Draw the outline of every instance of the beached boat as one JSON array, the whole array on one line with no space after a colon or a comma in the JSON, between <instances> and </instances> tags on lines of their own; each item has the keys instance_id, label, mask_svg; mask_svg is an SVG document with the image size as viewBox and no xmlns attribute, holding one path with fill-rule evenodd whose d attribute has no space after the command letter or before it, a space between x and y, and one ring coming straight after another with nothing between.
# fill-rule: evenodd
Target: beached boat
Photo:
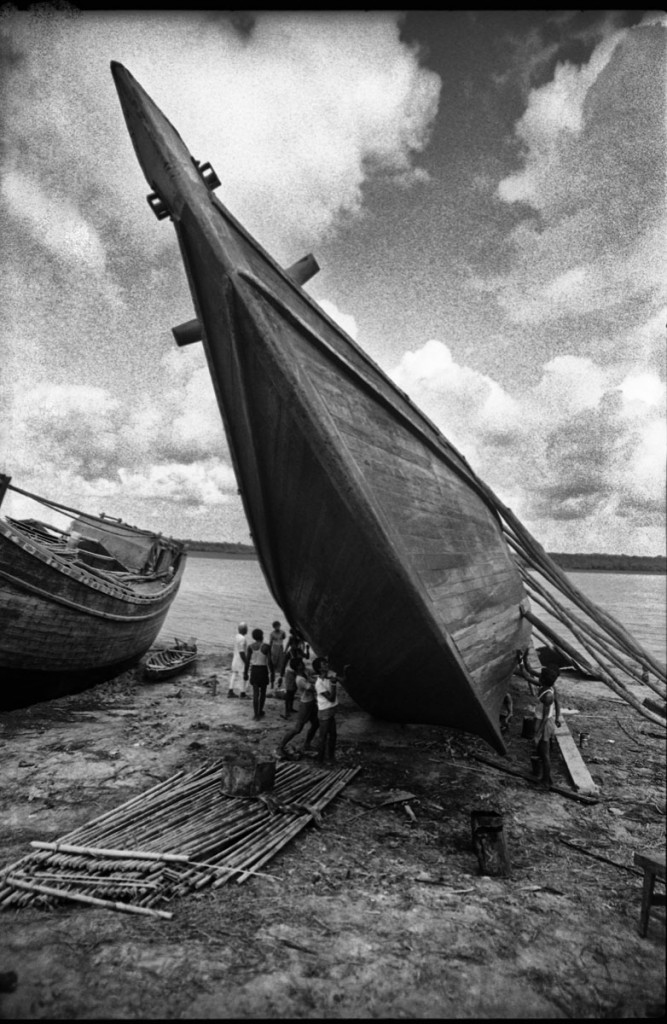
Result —
<instances>
[{"instance_id":1,"label":"beached boat","mask_svg":"<svg viewBox=\"0 0 667 1024\"><path fill-rule=\"evenodd\" d=\"M0 518L0 661L4 682L0 695L0 707L15 707L76 690L112 677L137 662L154 643L180 585L186 558L182 544L109 518L77 514L66 531L40 521ZM0 491L10 489L27 494L10 485L7 477L0 477ZM67 512L74 511L50 502L49 507Z\"/></svg>"},{"instance_id":2,"label":"beached boat","mask_svg":"<svg viewBox=\"0 0 667 1024\"><path fill-rule=\"evenodd\" d=\"M317 652L326 653L337 668L350 664L345 686L364 709L383 719L448 725L480 735L503 751L498 712L516 663L516 652L529 643L528 601L489 492L457 450L343 330L301 288L315 262L310 256L284 271L212 194L220 183L212 168L195 160L172 125L127 70L114 61L112 71L133 145L151 189L148 201L158 219L172 218L195 305L196 319L173 330L179 344L203 340L244 507L263 572L274 599Z\"/></svg>"},{"instance_id":3,"label":"beached boat","mask_svg":"<svg viewBox=\"0 0 667 1024\"><path fill-rule=\"evenodd\" d=\"M175 639L174 646L161 650L153 652L149 655L144 668L144 678L149 681L158 682L172 677L182 672L197 661L198 655L196 644Z\"/></svg>"}]
</instances>

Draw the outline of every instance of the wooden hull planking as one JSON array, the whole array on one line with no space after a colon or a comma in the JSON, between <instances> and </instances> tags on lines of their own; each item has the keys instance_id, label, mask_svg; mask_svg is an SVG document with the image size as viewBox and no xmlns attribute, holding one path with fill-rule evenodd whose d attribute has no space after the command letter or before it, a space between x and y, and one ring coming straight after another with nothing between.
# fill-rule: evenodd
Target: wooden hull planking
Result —
<instances>
[{"instance_id":1,"label":"wooden hull planking","mask_svg":"<svg viewBox=\"0 0 667 1024\"><path fill-rule=\"evenodd\" d=\"M36 543L30 543L15 533L9 524L0 521L0 665L12 681L28 680L41 683L44 690L48 692L48 680L53 679L54 691L62 692L62 684L69 675L74 684L89 678L96 680L110 676L115 669L135 663L154 643L180 585L186 559L181 558L172 580L166 584L146 583L146 593L130 593L74 566L64 564Z\"/></svg>"}]
</instances>

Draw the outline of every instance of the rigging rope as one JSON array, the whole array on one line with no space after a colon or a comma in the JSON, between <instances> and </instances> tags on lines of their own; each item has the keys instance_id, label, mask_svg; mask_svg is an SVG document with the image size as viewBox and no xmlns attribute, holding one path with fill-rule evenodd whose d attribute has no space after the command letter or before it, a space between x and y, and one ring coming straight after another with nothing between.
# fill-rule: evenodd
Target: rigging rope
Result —
<instances>
[{"instance_id":1,"label":"rigging rope","mask_svg":"<svg viewBox=\"0 0 667 1024\"><path fill-rule=\"evenodd\" d=\"M111 526L147 536L157 536L151 531L141 529L105 516L96 516L59 503L19 488L12 484L8 484L7 489L36 501L52 510L84 518L84 519L101 523L107 527Z\"/></svg>"}]
</instances>

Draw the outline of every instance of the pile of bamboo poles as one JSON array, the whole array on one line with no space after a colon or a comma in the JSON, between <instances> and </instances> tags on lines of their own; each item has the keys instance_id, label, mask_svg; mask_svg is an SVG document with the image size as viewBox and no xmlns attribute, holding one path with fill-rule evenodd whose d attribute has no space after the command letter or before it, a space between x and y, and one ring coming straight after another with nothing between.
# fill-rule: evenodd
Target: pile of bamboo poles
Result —
<instances>
[{"instance_id":1,"label":"pile of bamboo poles","mask_svg":"<svg viewBox=\"0 0 667 1024\"><path fill-rule=\"evenodd\" d=\"M650 688L664 700L667 694L667 678L665 667L608 612L598 606L578 589L517 518L488 488L483 487L502 519L503 533L513 554L530 598L568 631L574 642L560 635L531 611L524 612L538 635L549 645L572 657L573 661L601 680L652 724L666 728L666 719L648 709L629 687L629 682L640 683Z\"/></svg>"},{"instance_id":2,"label":"pile of bamboo poles","mask_svg":"<svg viewBox=\"0 0 667 1024\"><path fill-rule=\"evenodd\" d=\"M361 768L320 771L308 765L279 764L271 799L252 799L227 796L221 791L225 761L219 761L188 773L181 772L54 842L32 842L35 851L0 872L0 909L15 909L29 904L48 908L60 900L71 900L115 910L171 918L173 914L161 908L172 899L211 885L214 889L233 879L239 884L254 875L310 822L319 822L321 812L351 780Z\"/></svg>"}]
</instances>

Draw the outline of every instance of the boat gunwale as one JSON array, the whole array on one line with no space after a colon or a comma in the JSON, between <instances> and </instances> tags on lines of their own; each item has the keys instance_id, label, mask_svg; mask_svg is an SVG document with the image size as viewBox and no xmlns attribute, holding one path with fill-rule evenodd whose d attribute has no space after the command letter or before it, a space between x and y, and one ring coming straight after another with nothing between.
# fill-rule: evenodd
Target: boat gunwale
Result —
<instances>
[{"instance_id":1,"label":"boat gunwale","mask_svg":"<svg viewBox=\"0 0 667 1024\"><path fill-rule=\"evenodd\" d=\"M4 519L0 519L0 544L3 540L14 544L30 557L36 559L52 570L70 578L76 583L121 601L125 604L133 604L144 607L156 604L172 594L180 584L187 559L187 552L182 552L173 578L158 592L151 595L130 592L121 585L105 581L77 565L70 565L62 562L48 552L45 546L27 540L10 524ZM12 577L11 582L15 585L24 586L24 581ZM59 599L45 590L44 597L53 600ZM26 589L33 585L25 584ZM64 598L59 602L64 604ZM84 612L88 609L82 608Z\"/></svg>"}]
</instances>

